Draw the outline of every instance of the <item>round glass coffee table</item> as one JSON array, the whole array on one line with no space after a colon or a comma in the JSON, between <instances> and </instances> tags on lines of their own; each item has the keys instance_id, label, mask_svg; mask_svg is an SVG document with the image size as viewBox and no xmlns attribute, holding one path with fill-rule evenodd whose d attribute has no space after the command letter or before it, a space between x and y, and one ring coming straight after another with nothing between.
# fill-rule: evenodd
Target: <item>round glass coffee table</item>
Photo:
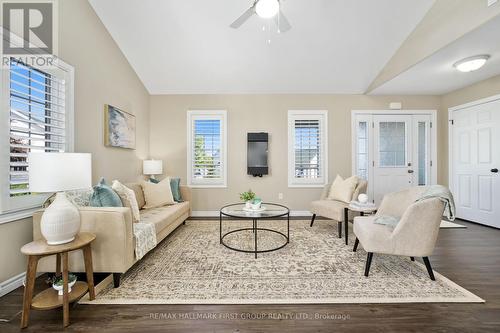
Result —
<instances>
[{"instance_id":1,"label":"round glass coffee table","mask_svg":"<svg viewBox=\"0 0 500 333\"><path fill-rule=\"evenodd\" d=\"M220 209L220 244L234 251L249 253L254 253L256 259L258 253L272 252L280 249L286 246L290 241L289 230L290 212L288 207L279 204L265 203L262 204L263 210L257 211L245 210L245 204L240 203L238 204L232 204L225 206ZM254 250L243 249L228 245L224 240L225 237L232 234L247 232L252 230L254 241ZM272 233L277 234L283 237L283 242L278 246L270 249L260 250L258 248L258 233ZM258 226L259 220L267 220L281 218L283 218L286 217L287 231L286 233L268 228ZM234 223L234 221L228 221L228 218L242 220L250 220L253 222L252 227L241 228L229 231L223 234L223 222L230 223Z\"/></svg>"}]
</instances>

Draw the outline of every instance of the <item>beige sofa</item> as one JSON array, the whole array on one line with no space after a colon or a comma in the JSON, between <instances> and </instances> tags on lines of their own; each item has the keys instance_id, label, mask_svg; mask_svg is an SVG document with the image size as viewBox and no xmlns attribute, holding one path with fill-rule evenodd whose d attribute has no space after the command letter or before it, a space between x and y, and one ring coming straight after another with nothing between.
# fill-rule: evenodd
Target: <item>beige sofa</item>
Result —
<instances>
[{"instance_id":1,"label":"beige sofa","mask_svg":"<svg viewBox=\"0 0 500 333\"><path fill-rule=\"evenodd\" d=\"M133 234L133 223L130 207L80 207L81 223L81 231L90 232L96 234L96 239L92 244L93 266L95 272L113 273L115 287L119 286L121 274L126 272L129 268L137 262L135 255L135 242ZM140 210L141 222L151 223L155 226L158 243L184 222L191 215L191 193L190 188L181 185L181 195L184 202L157 208ZM81 251L71 252L69 257L70 271L75 272L85 272L83 257ZM54 272L56 265L55 255L40 260L37 268L38 272ZM40 222L43 209L35 213L33 217L33 240L43 239L40 229ZM137 183L124 184L134 190L140 209L145 203L141 185Z\"/></svg>"}]
</instances>

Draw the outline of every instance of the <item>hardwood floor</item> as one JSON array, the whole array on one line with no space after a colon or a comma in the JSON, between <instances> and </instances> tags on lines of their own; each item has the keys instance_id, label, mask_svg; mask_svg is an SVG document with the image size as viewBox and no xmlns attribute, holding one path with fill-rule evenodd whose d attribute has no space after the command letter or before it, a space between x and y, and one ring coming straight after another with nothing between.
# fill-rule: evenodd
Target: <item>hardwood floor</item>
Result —
<instances>
[{"instance_id":1,"label":"hardwood floor","mask_svg":"<svg viewBox=\"0 0 500 333\"><path fill-rule=\"evenodd\" d=\"M25 332L182 332L341 332L500 332L500 230L461 221L456 222L467 225L468 229L441 229L435 253L431 258L433 268L455 282L486 300L486 304L425 304L295 305L76 305L70 309L70 327L62 329L62 310L32 311L29 326ZM9 323L0 323L0 333L19 332L20 313L22 306L22 287L0 299L0 318L13 318ZM43 278L37 280L37 289L43 289ZM315 223L334 223L319 220Z\"/></svg>"}]
</instances>

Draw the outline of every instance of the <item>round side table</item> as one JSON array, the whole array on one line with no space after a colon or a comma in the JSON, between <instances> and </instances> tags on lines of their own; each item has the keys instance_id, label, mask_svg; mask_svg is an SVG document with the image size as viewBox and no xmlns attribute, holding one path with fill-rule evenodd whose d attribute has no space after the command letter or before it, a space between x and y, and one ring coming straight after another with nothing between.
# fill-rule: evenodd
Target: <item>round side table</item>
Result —
<instances>
[{"instance_id":1,"label":"round side table","mask_svg":"<svg viewBox=\"0 0 500 333\"><path fill-rule=\"evenodd\" d=\"M91 243L96 237L93 233L82 232L76 236L73 241L65 244L57 245L48 245L45 240L38 240L25 245L21 248L21 252L28 257L28 265L26 275L26 281L23 302L23 309L21 321L21 328L26 328L28 325L30 310L49 310L63 306L63 327L69 326L69 304L79 299L88 291L91 300L95 299L91 247ZM52 255L56 255L56 276L63 276L63 296L59 296L57 291L50 287L33 297L33 291L35 282L37 266L39 259ZM68 292L68 253L76 250L82 250L84 258L87 279L87 283L78 281L74 285L71 292ZM61 260L62 262L62 273L61 270Z\"/></svg>"}]
</instances>

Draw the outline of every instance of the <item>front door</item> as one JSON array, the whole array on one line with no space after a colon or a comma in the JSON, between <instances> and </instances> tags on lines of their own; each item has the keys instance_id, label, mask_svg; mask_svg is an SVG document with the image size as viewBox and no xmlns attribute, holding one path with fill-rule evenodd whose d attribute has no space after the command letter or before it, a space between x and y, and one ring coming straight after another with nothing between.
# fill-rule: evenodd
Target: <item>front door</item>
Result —
<instances>
[{"instance_id":1,"label":"front door","mask_svg":"<svg viewBox=\"0 0 500 333\"><path fill-rule=\"evenodd\" d=\"M500 207L499 203L500 193L500 175L498 171L500 167L500 150L497 145L500 141L500 100L489 102L457 110L452 113L453 124L451 128L452 134L452 156L451 167L453 192L457 208L457 216L464 219L500 228Z\"/></svg>"},{"instance_id":2,"label":"front door","mask_svg":"<svg viewBox=\"0 0 500 333\"><path fill-rule=\"evenodd\" d=\"M401 190L411 186L415 183L413 160L413 136L412 115L375 115L373 120L374 128L374 164L373 168L374 174L374 199L377 204L381 202L384 194Z\"/></svg>"},{"instance_id":3,"label":"front door","mask_svg":"<svg viewBox=\"0 0 500 333\"><path fill-rule=\"evenodd\" d=\"M414 186L436 184L436 174L432 159L436 157L436 130L433 126L433 111L410 113L411 111L380 113L365 111L358 111L353 116L353 173L368 181L368 193L370 200L379 205L385 194L405 189Z\"/></svg>"}]
</instances>

